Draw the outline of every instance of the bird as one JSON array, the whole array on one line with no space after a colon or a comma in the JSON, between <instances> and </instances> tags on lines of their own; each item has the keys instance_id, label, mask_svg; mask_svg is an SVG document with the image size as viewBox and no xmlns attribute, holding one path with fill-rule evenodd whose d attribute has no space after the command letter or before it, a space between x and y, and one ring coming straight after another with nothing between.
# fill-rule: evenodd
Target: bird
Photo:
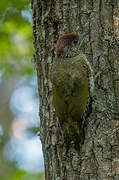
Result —
<instances>
[{"instance_id":1,"label":"bird","mask_svg":"<svg viewBox=\"0 0 119 180\"><path fill-rule=\"evenodd\" d=\"M84 57L81 52L80 48L82 43L88 32L83 32L83 33L79 35L79 34L75 32L70 32L72 33L67 33L60 36L57 41L56 46L56 56L53 60L53 62L50 71L50 80L52 84L52 89L53 103L60 126L63 132L65 138L70 140L71 141L77 141L77 138L80 142L82 138L82 133L83 117L85 113L88 101L89 87L89 68L87 63Z\"/></svg>"}]
</instances>

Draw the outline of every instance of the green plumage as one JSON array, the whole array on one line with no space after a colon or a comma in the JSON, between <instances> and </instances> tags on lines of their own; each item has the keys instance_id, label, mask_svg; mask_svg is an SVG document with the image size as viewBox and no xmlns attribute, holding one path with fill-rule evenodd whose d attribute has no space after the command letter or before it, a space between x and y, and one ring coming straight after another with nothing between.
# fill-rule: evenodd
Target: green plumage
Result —
<instances>
[{"instance_id":1,"label":"green plumage","mask_svg":"<svg viewBox=\"0 0 119 180\"><path fill-rule=\"evenodd\" d=\"M56 115L58 116L59 122L64 132L65 136L67 136L73 139L73 137L78 136L76 135L80 136L80 130L82 123L82 117L86 109L86 106L88 98L88 67L84 59L81 55L72 58L62 59L54 59L52 67L50 71L50 77L52 84L53 103L56 111Z\"/></svg>"}]
</instances>

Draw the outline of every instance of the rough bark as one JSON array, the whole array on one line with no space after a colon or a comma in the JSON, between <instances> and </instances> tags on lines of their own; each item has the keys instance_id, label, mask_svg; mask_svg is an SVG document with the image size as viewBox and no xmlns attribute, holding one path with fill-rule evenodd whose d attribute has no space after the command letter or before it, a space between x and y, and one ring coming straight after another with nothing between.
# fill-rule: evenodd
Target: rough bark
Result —
<instances>
[{"instance_id":1,"label":"rough bark","mask_svg":"<svg viewBox=\"0 0 119 180\"><path fill-rule=\"evenodd\" d=\"M45 176L46 180L89 180L87 179L96 180L100 179L103 180L119 180L119 40L119 4L118 0L47 0L32 0L33 18L34 43L35 49L35 58L37 70L40 101L40 133L43 149L45 169ZM89 30L90 33L83 45L82 51L87 57L94 71L95 85L93 93L91 93L91 98L92 100L89 108L90 112L86 120L85 135L84 143L81 147L79 155L72 144L71 144L68 151L64 141L61 129L59 126L52 103L52 97L51 84L49 80L49 68L52 63L52 59L55 55L54 51L57 38L62 34L69 32L76 32L80 33Z\"/></svg>"}]
</instances>

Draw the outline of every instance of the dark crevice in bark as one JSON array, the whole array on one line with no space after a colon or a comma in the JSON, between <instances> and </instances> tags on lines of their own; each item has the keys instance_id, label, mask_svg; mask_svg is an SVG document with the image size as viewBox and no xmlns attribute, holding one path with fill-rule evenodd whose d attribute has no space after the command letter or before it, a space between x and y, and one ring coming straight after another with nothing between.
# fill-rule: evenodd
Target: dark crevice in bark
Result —
<instances>
[{"instance_id":1,"label":"dark crevice in bark","mask_svg":"<svg viewBox=\"0 0 119 180\"><path fill-rule=\"evenodd\" d=\"M99 165L95 155L94 149L95 149L94 141L92 139L92 152L93 160L95 163L96 174L95 172L96 176L96 179L99 180L100 178L98 172Z\"/></svg>"},{"instance_id":2,"label":"dark crevice in bark","mask_svg":"<svg viewBox=\"0 0 119 180\"><path fill-rule=\"evenodd\" d=\"M101 14L102 10L102 0L99 0L99 16L100 26L103 27L102 18L102 12Z\"/></svg>"}]
</instances>

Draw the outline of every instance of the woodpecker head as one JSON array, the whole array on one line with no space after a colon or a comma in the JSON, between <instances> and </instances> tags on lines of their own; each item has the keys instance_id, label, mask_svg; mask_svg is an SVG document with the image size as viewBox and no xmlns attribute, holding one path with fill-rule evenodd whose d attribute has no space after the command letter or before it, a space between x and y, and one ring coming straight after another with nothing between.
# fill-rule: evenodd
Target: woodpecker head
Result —
<instances>
[{"instance_id":1,"label":"woodpecker head","mask_svg":"<svg viewBox=\"0 0 119 180\"><path fill-rule=\"evenodd\" d=\"M84 38L88 33L89 32L85 32L83 33L79 36L77 33L73 32L72 33L68 33L61 36L59 38L57 41L56 47L56 51L57 57L64 58L70 58L78 55L79 53L79 47L80 47L82 42Z\"/></svg>"}]
</instances>

